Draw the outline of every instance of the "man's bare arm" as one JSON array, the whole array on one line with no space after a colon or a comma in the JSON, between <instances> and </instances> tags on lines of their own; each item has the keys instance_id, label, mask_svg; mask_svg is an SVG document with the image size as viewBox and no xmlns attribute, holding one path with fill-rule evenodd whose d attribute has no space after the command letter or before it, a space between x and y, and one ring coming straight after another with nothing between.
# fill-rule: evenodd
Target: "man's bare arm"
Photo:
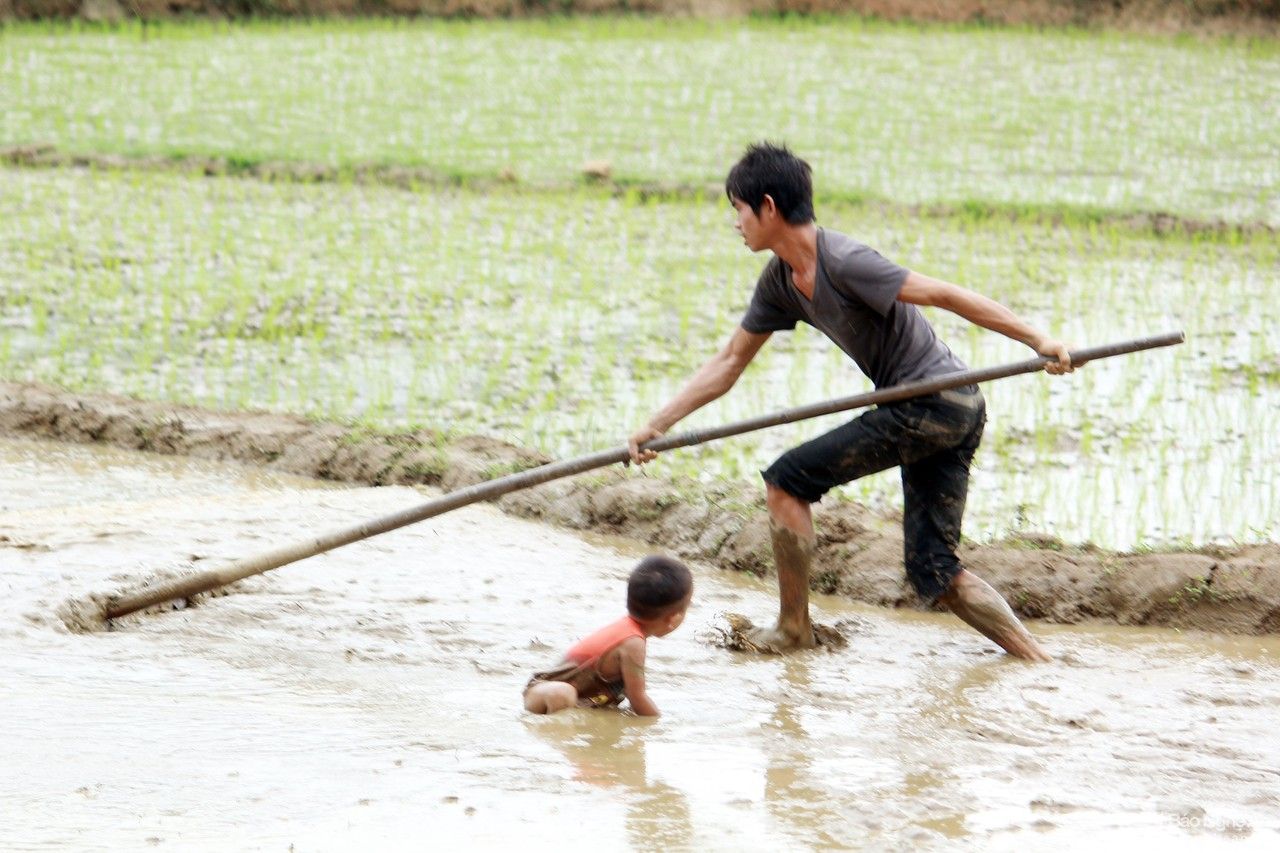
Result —
<instances>
[{"instance_id":1,"label":"man's bare arm","mask_svg":"<svg viewBox=\"0 0 1280 853\"><path fill-rule=\"evenodd\" d=\"M990 298L958 285L913 272L909 272L898 295L898 300L916 305L938 307L952 312L977 325L1001 333L1030 347L1039 354L1056 358L1057 362L1046 365L1047 372L1059 374L1073 371L1067 345L1042 333L1024 321L1008 308Z\"/></svg>"},{"instance_id":2,"label":"man's bare arm","mask_svg":"<svg viewBox=\"0 0 1280 853\"><path fill-rule=\"evenodd\" d=\"M697 370L683 388L644 425L633 433L628 442L632 461L640 464L655 458L657 454L652 451L639 451L640 445L662 435L685 416L725 394L735 383L750 362L769 338L771 333L751 333L739 326L724 347Z\"/></svg>"},{"instance_id":3,"label":"man's bare arm","mask_svg":"<svg viewBox=\"0 0 1280 853\"><path fill-rule=\"evenodd\" d=\"M625 694L633 711L640 716L659 716L659 710L647 695L644 670L646 647L646 641L636 636L625 641L619 649L619 656Z\"/></svg>"}]
</instances>

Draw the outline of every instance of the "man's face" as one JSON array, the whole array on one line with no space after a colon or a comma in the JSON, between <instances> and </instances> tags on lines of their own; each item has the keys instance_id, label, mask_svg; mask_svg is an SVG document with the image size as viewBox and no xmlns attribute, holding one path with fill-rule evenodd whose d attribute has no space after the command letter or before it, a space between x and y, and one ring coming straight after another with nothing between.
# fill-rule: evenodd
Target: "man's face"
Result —
<instances>
[{"instance_id":1,"label":"man's face","mask_svg":"<svg viewBox=\"0 0 1280 853\"><path fill-rule=\"evenodd\" d=\"M742 236L744 244L755 253L765 247L764 236L764 226L760 219L747 203L735 197L731 201L736 213L734 228ZM765 207L762 206L761 214L765 214Z\"/></svg>"}]
</instances>

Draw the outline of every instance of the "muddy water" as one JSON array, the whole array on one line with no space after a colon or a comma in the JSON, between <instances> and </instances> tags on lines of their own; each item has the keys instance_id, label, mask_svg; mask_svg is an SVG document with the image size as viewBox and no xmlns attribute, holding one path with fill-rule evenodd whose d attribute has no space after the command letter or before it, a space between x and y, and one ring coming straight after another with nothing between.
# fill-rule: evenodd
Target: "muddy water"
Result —
<instances>
[{"instance_id":1,"label":"muddy water","mask_svg":"<svg viewBox=\"0 0 1280 853\"><path fill-rule=\"evenodd\" d=\"M626 543L591 541L473 507L254 578L233 594L188 609L130 619L110 633L72 634L52 613L64 597L105 590L171 564L234 557L420 502L424 494L407 488L340 489L211 464L60 445L0 441L0 768L0 845L7 849L438 849L448 843L635 849L785 850L818 848L1065 849L1089 842L1161 844L1164 849L1269 848L1280 843L1280 640L1127 629L1033 626L1059 660L1039 667L1008 660L947 616L891 613L820 598L815 608L823 622L845 621L849 648L776 659L735 655L712 646L717 614L728 609L766 619L776 606L771 584L697 567L695 603L683 628L650 646L650 682L661 720L585 710L537 719L520 711L519 692L529 672L552 661L572 639L621 613L623 579L639 553Z\"/></svg>"}]
</instances>

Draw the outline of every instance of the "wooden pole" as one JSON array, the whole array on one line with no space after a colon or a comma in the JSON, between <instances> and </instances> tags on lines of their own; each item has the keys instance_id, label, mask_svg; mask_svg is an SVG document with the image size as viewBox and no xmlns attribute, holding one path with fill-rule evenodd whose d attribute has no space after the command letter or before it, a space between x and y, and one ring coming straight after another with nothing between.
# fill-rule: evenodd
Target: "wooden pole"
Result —
<instances>
[{"instance_id":1,"label":"wooden pole","mask_svg":"<svg viewBox=\"0 0 1280 853\"><path fill-rule=\"evenodd\" d=\"M217 568L179 578L157 581L111 597L105 607L105 618L113 619L171 600L187 598L281 566L482 501L491 500L511 492L629 460L629 449L623 447L537 467L460 489L408 509L242 559ZM825 415L935 393L952 388L1039 371L1055 359L1038 357L1024 361L978 370L966 370L847 397L807 405L717 427L664 436L647 443L644 448L660 451L692 446L753 431ZM1085 349L1070 353L1076 366L1095 360L1184 342L1184 334L1177 332Z\"/></svg>"}]
</instances>

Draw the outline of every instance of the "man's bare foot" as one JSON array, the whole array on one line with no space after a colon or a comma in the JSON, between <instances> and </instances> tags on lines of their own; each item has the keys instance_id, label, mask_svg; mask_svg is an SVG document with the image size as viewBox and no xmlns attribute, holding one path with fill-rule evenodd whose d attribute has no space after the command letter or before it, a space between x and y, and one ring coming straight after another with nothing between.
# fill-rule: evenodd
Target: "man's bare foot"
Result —
<instances>
[{"instance_id":1,"label":"man's bare foot","mask_svg":"<svg viewBox=\"0 0 1280 853\"><path fill-rule=\"evenodd\" d=\"M808 636L812 642L804 643L805 635L787 631L777 628L757 628L749 618L737 613L725 612L720 615L728 625L728 629L716 627L722 641L715 644L731 650L765 654L781 654L792 651L816 647L821 647L831 650L846 648L849 640L842 631L841 624L831 625L812 623Z\"/></svg>"},{"instance_id":2,"label":"man's bare foot","mask_svg":"<svg viewBox=\"0 0 1280 853\"><path fill-rule=\"evenodd\" d=\"M793 650L813 648L818 644L813 629L809 624L799 629L777 626L771 628L753 627L744 632L745 639L760 650L777 654Z\"/></svg>"},{"instance_id":3,"label":"man's bare foot","mask_svg":"<svg viewBox=\"0 0 1280 853\"><path fill-rule=\"evenodd\" d=\"M756 627L750 619L740 614L727 612L721 615L728 624L728 629L717 628L722 638L720 645L731 650L767 654L781 654L788 651L804 648L813 648L817 643L817 638L812 628L805 634L798 632L783 630L777 627L769 628Z\"/></svg>"}]
</instances>

